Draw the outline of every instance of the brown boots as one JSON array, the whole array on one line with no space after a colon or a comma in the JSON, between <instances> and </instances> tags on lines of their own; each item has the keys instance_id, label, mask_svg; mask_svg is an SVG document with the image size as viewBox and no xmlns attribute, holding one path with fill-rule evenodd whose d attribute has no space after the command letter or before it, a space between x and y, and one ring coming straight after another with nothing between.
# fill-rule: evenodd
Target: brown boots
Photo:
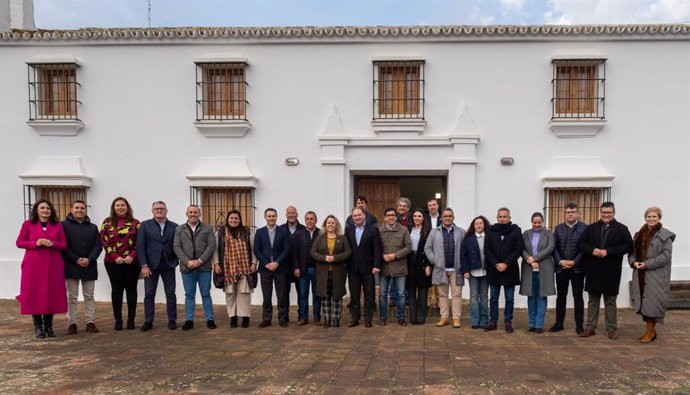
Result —
<instances>
[{"instance_id":1,"label":"brown boots","mask_svg":"<svg viewBox=\"0 0 690 395\"><path fill-rule=\"evenodd\" d=\"M651 320L647 320L646 323L646 332L638 339L642 343L649 343L656 339L657 337L656 331L655 328L655 321Z\"/></svg>"}]
</instances>

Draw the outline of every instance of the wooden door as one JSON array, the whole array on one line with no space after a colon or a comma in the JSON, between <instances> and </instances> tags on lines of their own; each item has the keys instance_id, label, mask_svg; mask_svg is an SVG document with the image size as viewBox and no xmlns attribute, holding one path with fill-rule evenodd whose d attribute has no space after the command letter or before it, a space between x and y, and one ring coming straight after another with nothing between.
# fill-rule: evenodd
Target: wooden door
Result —
<instances>
[{"instance_id":1,"label":"wooden door","mask_svg":"<svg viewBox=\"0 0 690 395\"><path fill-rule=\"evenodd\" d=\"M400 183L398 179L382 178L360 178L357 183L357 195L363 195L367 197L368 201L368 211L374 214L381 223L384 221L383 212L385 208L390 207L395 208L396 201L400 196Z\"/></svg>"}]
</instances>

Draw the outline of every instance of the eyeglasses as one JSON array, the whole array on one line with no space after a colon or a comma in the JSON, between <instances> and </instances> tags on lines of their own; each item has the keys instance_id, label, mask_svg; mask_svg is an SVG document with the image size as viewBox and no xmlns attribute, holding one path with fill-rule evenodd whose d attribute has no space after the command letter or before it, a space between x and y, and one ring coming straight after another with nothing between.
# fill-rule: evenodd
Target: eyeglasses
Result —
<instances>
[{"instance_id":1,"label":"eyeglasses","mask_svg":"<svg viewBox=\"0 0 690 395\"><path fill-rule=\"evenodd\" d=\"M160 211L165 211L168 209L164 207L156 207L154 208L153 209L153 210Z\"/></svg>"}]
</instances>

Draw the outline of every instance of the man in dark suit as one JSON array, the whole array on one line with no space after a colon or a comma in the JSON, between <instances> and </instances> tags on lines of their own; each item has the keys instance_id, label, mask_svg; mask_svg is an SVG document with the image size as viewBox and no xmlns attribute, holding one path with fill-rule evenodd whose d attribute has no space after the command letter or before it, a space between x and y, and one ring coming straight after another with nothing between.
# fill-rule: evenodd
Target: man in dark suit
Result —
<instances>
[{"instance_id":1,"label":"man in dark suit","mask_svg":"<svg viewBox=\"0 0 690 395\"><path fill-rule=\"evenodd\" d=\"M162 279L165 293L168 321L168 329L173 330L177 329L176 293L175 268L179 262L173 251L173 245L175 230L178 225L167 219L167 208L165 203L161 201L155 201L152 206L153 218L142 222L137 235L137 254L141 268L141 272L144 278L144 288L145 292L144 303L145 321L140 330L146 332L153 328L155 304L155 297L159 277Z\"/></svg>"},{"instance_id":2,"label":"man in dark suit","mask_svg":"<svg viewBox=\"0 0 690 395\"><path fill-rule=\"evenodd\" d=\"M291 268L287 274L287 284L285 288L285 295L287 302L287 321L289 322L290 291L292 282L293 284L294 282L298 301L300 297L299 281L298 283L299 277L295 269L299 269L299 263L294 260L294 252L290 251L288 254L287 263ZM286 209L286 223L282 224L281 226L289 231L291 240L294 240L294 236L296 231L304 229L306 227L299 223L297 209L293 206L288 206Z\"/></svg>"},{"instance_id":3,"label":"man in dark suit","mask_svg":"<svg viewBox=\"0 0 690 395\"><path fill-rule=\"evenodd\" d=\"M427 199L427 211L425 214L425 222L429 225L431 229L438 227L442 224L442 216L439 210L440 205L438 199L434 197Z\"/></svg>"},{"instance_id":4,"label":"man in dark suit","mask_svg":"<svg viewBox=\"0 0 690 395\"><path fill-rule=\"evenodd\" d=\"M633 241L627 227L615 220L615 205L611 202L604 202L600 207L600 220L586 227L578 243L578 249L584 254L585 282L585 289L589 296L586 328L579 337L588 337L594 335L598 321L600 301L603 295L605 307L605 319L608 339L614 340L618 339L617 328L617 307L616 302L621 278L623 257L632 250Z\"/></svg>"},{"instance_id":5,"label":"man in dark suit","mask_svg":"<svg viewBox=\"0 0 690 395\"><path fill-rule=\"evenodd\" d=\"M299 290L298 309L299 317L298 326L302 326L308 323L309 314L308 303L311 285L314 326L322 326L320 311L321 305L321 300L316 293L316 266L317 262L311 257L310 253L314 242L319 234L319 229L316 225L317 217L313 211L307 211L305 214L305 228L295 232L292 245L293 255L293 261L299 266L294 269L295 276L299 278Z\"/></svg>"},{"instance_id":6,"label":"man in dark suit","mask_svg":"<svg viewBox=\"0 0 690 395\"><path fill-rule=\"evenodd\" d=\"M254 242L254 255L256 256L261 277L261 285L263 297L263 308L262 321L259 325L260 329L271 325L272 311L272 297L274 285L276 290L278 309L278 317L280 326L286 328L288 325L286 292L287 276L292 269L289 264L289 256L291 241L291 236L289 231L283 227L276 226L277 220L277 210L268 207L263 214L267 225L257 230Z\"/></svg>"},{"instance_id":7,"label":"man in dark suit","mask_svg":"<svg viewBox=\"0 0 690 395\"><path fill-rule=\"evenodd\" d=\"M345 234L352 251L352 255L348 265L348 280L351 299L350 304L352 319L348 327L358 326L361 317L360 296L363 289L364 295L364 313L365 327L371 328L375 301L375 290L374 273L381 269L382 251L381 240L378 227L367 224L364 212L360 207L352 210L353 225L346 228Z\"/></svg>"}]
</instances>

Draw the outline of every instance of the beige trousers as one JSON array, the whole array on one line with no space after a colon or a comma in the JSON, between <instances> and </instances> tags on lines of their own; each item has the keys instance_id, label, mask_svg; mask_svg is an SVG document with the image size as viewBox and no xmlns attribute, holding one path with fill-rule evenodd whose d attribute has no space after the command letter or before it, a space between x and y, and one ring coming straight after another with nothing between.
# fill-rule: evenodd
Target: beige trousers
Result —
<instances>
[{"instance_id":1,"label":"beige trousers","mask_svg":"<svg viewBox=\"0 0 690 395\"><path fill-rule=\"evenodd\" d=\"M86 323L94 323L95 319L95 311L96 309L94 297L95 281L91 280L66 279L66 284L68 296L68 324L76 324L77 320L79 284L81 281L82 287L82 292L84 300L84 314Z\"/></svg>"},{"instance_id":2,"label":"beige trousers","mask_svg":"<svg viewBox=\"0 0 690 395\"><path fill-rule=\"evenodd\" d=\"M449 293L451 297L452 309L452 316L453 320L460 320L462 313L462 286L456 285L456 272L445 272L448 280L448 284L437 285L438 293L438 301L440 313L442 319L448 319L450 315L449 312Z\"/></svg>"},{"instance_id":3,"label":"beige trousers","mask_svg":"<svg viewBox=\"0 0 690 395\"><path fill-rule=\"evenodd\" d=\"M251 301L251 289L246 277L243 276L237 283L226 284L224 288L228 317L232 317L236 316L243 317L250 317Z\"/></svg>"}]
</instances>

